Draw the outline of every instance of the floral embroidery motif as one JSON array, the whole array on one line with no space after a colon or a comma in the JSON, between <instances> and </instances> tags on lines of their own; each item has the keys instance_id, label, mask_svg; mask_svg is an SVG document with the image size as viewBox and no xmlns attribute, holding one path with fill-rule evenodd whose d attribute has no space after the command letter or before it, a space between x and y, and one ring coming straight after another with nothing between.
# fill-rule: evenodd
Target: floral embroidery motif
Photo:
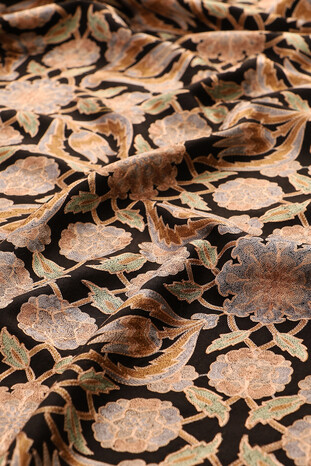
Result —
<instances>
[{"instance_id":1,"label":"floral embroidery motif","mask_svg":"<svg viewBox=\"0 0 311 466\"><path fill-rule=\"evenodd\" d=\"M26 270L24 262L16 257L14 253L10 252L4 252L0 251L0 308L5 308L12 300L16 296L25 292L32 284L32 280L28 271Z\"/></svg>"}]
</instances>

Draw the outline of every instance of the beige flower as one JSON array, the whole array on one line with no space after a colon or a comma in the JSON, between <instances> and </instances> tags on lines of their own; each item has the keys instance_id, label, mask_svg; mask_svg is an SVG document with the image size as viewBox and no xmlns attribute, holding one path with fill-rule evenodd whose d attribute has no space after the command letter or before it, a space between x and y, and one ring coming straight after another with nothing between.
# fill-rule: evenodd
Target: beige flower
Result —
<instances>
[{"instance_id":1,"label":"beige flower","mask_svg":"<svg viewBox=\"0 0 311 466\"><path fill-rule=\"evenodd\" d=\"M23 140L23 136L21 135L19 131L15 130L12 126L8 126L4 125L0 120L0 147L18 144Z\"/></svg>"},{"instance_id":2,"label":"beige flower","mask_svg":"<svg viewBox=\"0 0 311 466\"><path fill-rule=\"evenodd\" d=\"M229 218L230 223L232 223L232 226L224 225L220 225L218 228L220 234L230 233L232 234L236 234L244 231L251 235L255 235L257 236L261 235L262 231L263 223L256 217L251 218L249 215L244 214L239 216L233 216Z\"/></svg>"},{"instance_id":3,"label":"beige flower","mask_svg":"<svg viewBox=\"0 0 311 466\"><path fill-rule=\"evenodd\" d=\"M17 195L21 196L26 195L35 195L44 193L54 189L57 178L60 173L58 165L54 160L43 156L31 156L18 160L0 173L0 192L9 195Z\"/></svg>"},{"instance_id":4,"label":"beige flower","mask_svg":"<svg viewBox=\"0 0 311 466\"><path fill-rule=\"evenodd\" d=\"M311 244L311 227L305 227L301 225L294 225L292 226L287 226L280 229L275 229L269 238L279 240L287 240L295 242L297 244L303 244L301 243Z\"/></svg>"},{"instance_id":5,"label":"beige flower","mask_svg":"<svg viewBox=\"0 0 311 466\"><path fill-rule=\"evenodd\" d=\"M183 112L173 114L166 117L151 124L149 131L150 137L158 147L182 143L188 140L210 136L211 129L205 120L197 114L189 111L181 111Z\"/></svg>"},{"instance_id":6,"label":"beige flower","mask_svg":"<svg viewBox=\"0 0 311 466\"><path fill-rule=\"evenodd\" d=\"M24 8L20 11L3 15L3 19L8 22L12 27L22 29L32 29L39 28L43 26L50 20L53 14L56 10L56 5L48 4L49 5L40 6L32 8Z\"/></svg>"},{"instance_id":7,"label":"beige flower","mask_svg":"<svg viewBox=\"0 0 311 466\"><path fill-rule=\"evenodd\" d=\"M127 118L132 124L137 124L141 123L145 121L144 110L138 106L141 103L150 97L151 93L133 92L131 93L123 93L122 95L112 98L104 100L104 103L115 112L120 114Z\"/></svg>"},{"instance_id":8,"label":"beige flower","mask_svg":"<svg viewBox=\"0 0 311 466\"><path fill-rule=\"evenodd\" d=\"M156 451L161 447L166 445L177 437L182 426L182 418L177 408L173 406L171 402L157 399L151 399L135 398L130 400L120 399L116 402L110 402L100 408L92 427L95 439L100 442L103 448L110 448L116 451L122 452L139 453L146 451Z\"/></svg>"},{"instance_id":9,"label":"beige flower","mask_svg":"<svg viewBox=\"0 0 311 466\"><path fill-rule=\"evenodd\" d=\"M5 453L14 439L37 408L39 404L43 399L48 390L48 387L37 382L27 382L14 385L9 393L7 387L0 387L0 454Z\"/></svg>"},{"instance_id":10,"label":"beige flower","mask_svg":"<svg viewBox=\"0 0 311 466\"><path fill-rule=\"evenodd\" d=\"M34 340L48 343L60 349L74 349L86 343L88 339L92 336L97 329L95 324L95 320L78 308L71 305L68 301L60 299L54 295L40 295L37 297L30 297L27 303L23 304L17 317L18 325L27 335L31 336Z\"/></svg>"},{"instance_id":11,"label":"beige flower","mask_svg":"<svg viewBox=\"0 0 311 466\"><path fill-rule=\"evenodd\" d=\"M69 224L67 229L63 230L61 236L59 243L60 248L60 253L69 259L79 262L85 260L89 260L99 258L115 252L126 247L131 242L132 238L131 233L125 231L124 229L111 226L97 225L90 223L83 223L79 222L74 224Z\"/></svg>"},{"instance_id":12,"label":"beige flower","mask_svg":"<svg viewBox=\"0 0 311 466\"><path fill-rule=\"evenodd\" d=\"M0 251L0 308L5 308L8 304L12 302L12 298L24 293L30 288L33 282L30 277L29 273L26 269L22 260L17 258L13 252L4 252Z\"/></svg>"},{"instance_id":13,"label":"beige flower","mask_svg":"<svg viewBox=\"0 0 311 466\"><path fill-rule=\"evenodd\" d=\"M100 49L96 43L89 39L82 38L71 40L60 45L52 49L52 50L45 54L42 60L45 65L54 68L72 68L86 66L93 64L100 58Z\"/></svg>"},{"instance_id":14,"label":"beige flower","mask_svg":"<svg viewBox=\"0 0 311 466\"><path fill-rule=\"evenodd\" d=\"M282 446L286 452L288 457L294 460L294 464L298 466L309 466L311 463L311 446L310 442L311 434L311 416L308 415L296 421L290 426L288 427L286 432L282 438Z\"/></svg>"},{"instance_id":15,"label":"beige flower","mask_svg":"<svg viewBox=\"0 0 311 466\"><path fill-rule=\"evenodd\" d=\"M161 393L166 393L171 391L180 392L184 390L184 389L193 385L193 380L197 378L199 374L195 371L194 367L190 365L186 365L180 370L171 376L155 382L147 384L147 388L151 391Z\"/></svg>"},{"instance_id":16,"label":"beige flower","mask_svg":"<svg viewBox=\"0 0 311 466\"><path fill-rule=\"evenodd\" d=\"M253 178L237 178L220 185L213 194L214 201L221 207L225 207L226 209L242 211L258 209L280 202L282 200L283 192L281 188L276 183L265 180Z\"/></svg>"},{"instance_id":17,"label":"beige flower","mask_svg":"<svg viewBox=\"0 0 311 466\"><path fill-rule=\"evenodd\" d=\"M300 389L298 393L299 393L299 395L305 399L305 402L311 404L311 375L308 375L307 377L298 383L298 385Z\"/></svg>"},{"instance_id":18,"label":"beige flower","mask_svg":"<svg viewBox=\"0 0 311 466\"><path fill-rule=\"evenodd\" d=\"M286 384L290 382L293 370L290 361L285 360L283 356L275 354L271 351L267 350L252 350L248 348L242 348L238 350L232 350L225 354L218 356L215 362L211 364L209 373L206 375L209 379L209 384L228 396L239 396L245 398L249 397L257 399L269 396L273 396L276 392L284 390Z\"/></svg>"},{"instance_id":19,"label":"beige flower","mask_svg":"<svg viewBox=\"0 0 311 466\"><path fill-rule=\"evenodd\" d=\"M32 252L41 252L45 249L45 245L49 244L51 241L51 230L49 226L45 224L34 227L24 227L19 228L8 236L6 239L17 247L26 247Z\"/></svg>"},{"instance_id":20,"label":"beige flower","mask_svg":"<svg viewBox=\"0 0 311 466\"><path fill-rule=\"evenodd\" d=\"M289 162L273 165L275 166L268 167L261 170L260 173L266 176L271 177L281 176L282 177L287 177L290 175L295 173L302 168L299 162L295 161L289 161Z\"/></svg>"}]
</instances>

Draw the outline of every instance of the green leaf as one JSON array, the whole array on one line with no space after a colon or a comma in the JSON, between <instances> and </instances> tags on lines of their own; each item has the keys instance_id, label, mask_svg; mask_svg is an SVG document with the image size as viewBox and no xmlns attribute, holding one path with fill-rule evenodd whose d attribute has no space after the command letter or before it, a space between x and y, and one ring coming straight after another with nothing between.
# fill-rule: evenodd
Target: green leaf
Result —
<instances>
[{"instance_id":1,"label":"green leaf","mask_svg":"<svg viewBox=\"0 0 311 466\"><path fill-rule=\"evenodd\" d=\"M66 406L65 411L64 428L68 435L69 443L75 447L79 452L83 454L88 455L92 454L92 451L88 448L85 440L82 434L81 424L76 410L72 404Z\"/></svg>"},{"instance_id":2,"label":"green leaf","mask_svg":"<svg viewBox=\"0 0 311 466\"><path fill-rule=\"evenodd\" d=\"M242 462L244 466L282 466L273 454L267 453L262 450L259 446L251 447L248 441L248 438L245 434L242 438L240 445L240 450L239 457Z\"/></svg>"},{"instance_id":3,"label":"green leaf","mask_svg":"<svg viewBox=\"0 0 311 466\"><path fill-rule=\"evenodd\" d=\"M104 377L102 372L96 373L93 368L92 368L87 371L79 375L78 379L79 385L84 390L90 392L95 395L97 395L100 393L108 393L112 390L116 390L120 388L108 379Z\"/></svg>"},{"instance_id":4,"label":"green leaf","mask_svg":"<svg viewBox=\"0 0 311 466\"><path fill-rule=\"evenodd\" d=\"M55 364L53 369L56 373L61 374L69 367L72 362L73 358L73 356L70 356L63 358Z\"/></svg>"},{"instance_id":5,"label":"green leaf","mask_svg":"<svg viewBox=\"0 0 311 466\"><path fill-rule=\"evenodd\" d=\"M286 91L282 92L282 93L292 109L299 111L310 111L310 108L307 101L303 100L299 95L291 92Z\"/></svg>"},{"instance_id":6,"label":"green leaf","mask_svg":"<svg viewBox=\"0 0 311 466\"><path fill-rule=\"evenodd\" d=\"M37 75L41 75L45 74L48 70L48 69L37 62L33 60L31 60L28 65L27 68L27 72L33 74Z\"/></svg>"},{"instance_id":7,"label":"green leaf","mask_svg":"<svg viewBox=\"0 0 311 466\"><path fill-rule=\"evenodd\" d=\"M306 176L296 173L295 174L289 175L289 180L292 185L299 191L301 191L306 194L307 194L311 193L311 177Z\"/></svg>"},{"instance_id":8,"label":"green leaf","mask_svg":"<svg viewBox=\"0 0 311 466\"><path fill-rule=\"evenodd\" d=\"M44 38L46 43L49 44L58 43L66 40L71 37L72 34L78 29L81 17L81 7L78 7L74 15L68 15L62 19L48 31Z\"/></svg>"},{"instance_id":9,"label":"green leaf","mask_svg":"<svg viewBox=\"0 0 311 466\"><path fill-rule=\"evenodd\" d=\"M201 387L192 386L194 387L187 387L184 391L189 402L193 404L198 411L206 413L208 417L212 418L213 417L217 418L220 426L224 426L228 422L229 418L229 414L230 408L223 400L221 396L211 391Z\"/></svg>"},{"instance_id":10,"label":"green leaf","mask_svg":"<svg viewBox=\"0 0 311 466\"><path fill-rule=\"evenodd\" d=\"M204 442L205 441L200 442L196 445L187 445L181 449L175 452L168 455L163 462L160 463L160 466L171 466L175 465L190 466L201 464L211 455L217 454L219 446L222 440L222 436L219 432L212 441L208 443Z\"/></svg>"},{"instance_id":11,"label":"green leaf","mask_svg":"<svg viewBox=\"0 0 311 466\"><path fill-rule=\"evenodd\" d=\"M98 113L101 109L101 108L96 100L97 99L90 98L86 98L88 99L79 99L77 105L78 109L81 114L91 114Z\"/></svg>"},{"instance_id":12,"label":"green leaf","mask_svg":"<svg viewBox=\"0 0 311 466\"><path fill-rule=\"evenodd\" d=\"M14 154L19 148L20 147L4 146L0 148L0 163L4 162L6 160Z\"/></svg>"},{"instance_id":13,"label":"green leaf","mask_svg":"<svg viewBox=\"0 0 311 466\"><path fill-rule=\"evenodd\" d=\"M54 262L46 258L40 252L35 252L33 255L32 265L33 269L37 276L44 278L57 278L63 275L64 268L58 265Z\"/></svg>"},{"instance_id":14,"label":"green leaf","mask_svg":"<svg viewBox=\"0 0 311 466\"><path fill-rule=\"evenodd\" d=\"M248 418L246 422L246 426L249 430L259 423L266 424L270 421L274 419L279 420L285 416L298 410L299 408L305 402L297 395L292 396L285 396L277 398L272 399L268 401L262 403L262 405L257 408L251 410Z\"/></svg>"},{"instance_id":15,"label":"green leaf","mask_svg":"<svg viewBox=\"0 0 311 466\"><path fill-rule=\"evenodd\" d=\"M204 266L209 269L213 269L216 267L218 260L217 247L211 245L208 241L204 240L196 240L191 243L192 244L193 244L198 255Z\"/></svg>"},{"instance_id":16,"label":"green leaf","mask_svg":"<svg viewBox=\"0 0 311 466\"><path fill-rule=\"evenodd\" d=\"M19 342L17 338L9 333L5 326L1 331L0 340L1 344L0 349L1 352L4 356L3 362L8 365L16 369L25 369L29 367L30 359L29 354L24 344Z\"/></svg>"},{"instance_id":17,"label":"green leaf","mask_svg":"<svg viewBox=\"0 0 311 466\"><path fill-rule=\"evenodd\" d=\"M206 203L202 198L201 196L193 192L187 192L185 191L180 194L180 199L183 204L187 204L192 208L200 209L205 211L210 210Z\"/></svg>"},{"instance_id":18,"label":"green leaf","mask_svg":"<svg viewBox=\"0 0 311 466\"><path fill-rule=\"evenodd\" d=\"M176 101L176 92L171 92L154 97L145 101L141 106L141 107L144 111L145 112L154 115L156 115L168 109L173 101Z\"/></svg>"},{"instance_id":19,"label":"green leaf","mask_svg":"<svg viewBox=\"0 0 311 466\"><path fill-rule=\"evenodd\" d=\"M92 300L92 305L97 308L102 312L106 314L111 314L115 312L123 303L121 299L115 296L106 288L102 288L86 280L82 280L82 283L86 285L91 291L89 295Z\"/></svg>"},{"instance_id":20,"label":"green leaf","mask_svg":"<svg viewBox=\"0 0 311 466\"><path fill-rule=\"evenodd\" d=\"M84 213L90 211L95 208L97 208L100 202L100 197L96 194L90 193L92 192L87 192L79 191L79 194L72 197L65 207L65 213L71 212L76 213L82 212Z\"/></svg>"},{"instance_id":21,"label":"green leaf","mask_svg":"<svg viewBox=\"0 0 311 466\"><path fill-rule=\"evenodd\" d=\"M300 203L285 204L270 210L266 212L263 216L258 219L264 223L271 222L279 222L288 220L294 218L298 214L306 211L307 207L311 200L307 200L306 202Z\"/></svg>"},{"instance_id":22,"label":"green leaf","mask_svg":"<svg viewBox=\"0 0 311 466\"><path fill-rule=\"evenodd\" d=\"M308 358L308 354L307 347L301 343L303 340L288 333L278 333L274 337L274 341L278 347L280 347L283 351L287 351L291 355L298 358L302 361L306 361Z\"/></svg>"},{"instance_id":23,"label":"green leaf","mask_svg":"<svg viewBox=\"0 0 311 466\"><path fill-rule=\"evenodd\" d=\"M225 178L235 173L233 172L226 172L217 171L213 172L205 172L193 178L193 182L198 183L204 184L206 183L210 183L214 181L218 181Z\"/></svg>"},{"instance_id":24,"label":"green leaf","mask_svg":"<svg viewBox=\"0 0 311 466\"><path fill-rule=\"evenodd\" d=\"M228 16L228 6L216 1L212 0L204 0L203 7L208 10L210 14L217 17L218 18L224 18Z\"/></svg>"},{"instance_id":25,"label":"green leaf","mask_svg":"<svg viewBox=\"0 0 311 466\"><path fill-rule=\"evenodd\" d=\"M200 105L201 109L203 110L204 114L208 119L217 124L217 123L221 123L225 118L228 112L227 108L223 106L213 107L209 107Z\"/></svg>"},{"instance_id":26,"label":"green leaf","mask_svg":"<svg viewBox=\"0 0 311 466\"><path fill-rule=\"evenodd\" d=\"M203 291L201 286L191 281L182 280L182 282L175 282L169 285L165 284L165 287L180 300L184 300L190 303L198 299L202 296Z\"/></svg>"},{"instance_id":27,"label":"green leaf","mask_svg":"<svg viewBox=\"0 0 311 466\"><path fill-rule=\"evenodd\" d=\"M218 101L216 100L229 101L234 100L241 96L243 93L242 89L240 85L234 82L228 81L222 81L221 80L212 83L211 87L207 86L203 81L201 84L204 89L210 96L213 100Z\"/></svg>"},{"instance_id":28,"label":"green leaf","mask_svg":"<svg viewBox=\"0 0 311 466\"><path fill-rule=\"evenodd\" d=\"M208 354L212 352L220 350L230 346L233 346L244 341L249 336L250 332L246 330L240 330L225 334L221 334L220 337L213 341L213 343L207 347L206 352Z\"/></svg>"},{"instance_id":29,"label":"green leaf","mask_svg":"<svg viewBox=\"0 0 311 466\"><path fill-rule=\"evenodd\" d=\"M98 265L89 265L90 268L92 268L109 272L110 274L127 272L128 273L138 270L143 266L147 259L139 254L129 253L125 253L118 256L103 261Z\"/></svg>"},{"instance_id":30,"label":"green leaf","mask_svg":"<svg viewBox=\"0 0 311 466\"><path fill-rule=\"evenodd\" d=\"M88 25L92 34L94 38L100 41L108 41L111 36L109 25L105 17L104 12L100 11L93 13L93 6L91 5L88 10L88 15L87 13L88 21Z\"/></svg>"},{"instance_id":31,"label":"green leaf","mask_svg":"<svg viewBox=\"0 0 311 466\"><path fill-rule=\"evenodd\" d=\"M143 217L139 214L139 210L130 210L124 209L122 210L117 210L116 213L116 218L121 222L128 225L133 228L135 228L142 232L145 228L145 223Z\"/></svg>"},{"instance_id":32,"label":"green leaf","mask_svg":"<svg viewBox=\"0 0 311 466\"><path fill-rule=\"evenodd\" d=\"M101 99L105 99L108 98L113 97L119 94L123 91L127 89L127 87L125 86L115 86L117 87L113 87L105 89L101 89L97 91L95 91L92 93Z\"/></svg>"},{"instance_id":33,"label":"green leaf","mask_svg":"<svg viewBox=\"0 0 311 466\"><path fill-rule=\"evenodd\" d=\"M282 34L285 38L288 44L294 46L296 49L301 51L310 56L310 50L307 43L304 38L300 35L292 33L286 33L286 32Z\"/></svg>"},{"instance_id":34,"label":"green leaf","mask_svg":"<svg viewBox=\"0 0 311 466\"><path fill-rule=\"evenodd\" d=\"M136 150L136 154L138 154L146 152L153 150L152 149L148 142L145 140L141 134L137 134L134 141L134 146Z\"/></svg>"},{"instance_id":35,"label":"green leaf","mask_svg":"<svg viewBox=\"0 0 311 466\"><path fill-rule=\"evenodd\" d=\"M38 116L31 112L25 111L18 111L16 116L19 124L25 131L33 137L37 134L39 127L39 120Z\"/></svg>"}]
</instances>

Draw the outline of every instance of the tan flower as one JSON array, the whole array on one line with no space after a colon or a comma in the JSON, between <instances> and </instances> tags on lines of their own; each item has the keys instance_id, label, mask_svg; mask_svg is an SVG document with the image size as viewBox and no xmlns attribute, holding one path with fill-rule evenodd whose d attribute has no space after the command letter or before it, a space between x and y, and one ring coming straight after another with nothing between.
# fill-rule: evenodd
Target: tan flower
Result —
<instances>
[{"instance_id":1,"label":"tan flower","mask_svg":"<svg viewBox=\"0 0 311 466\"><path fill-rule=\"evenodd\" d=\"M97 329L95 324L95 320L78 308L71 305L68 301L60 299L54 295L40 295L37 297L30 297L27 303L23 304L17 317L18 325L27 335L31 336L34 340L48 343L60 349L74 349L86 343L88 339L92 336Z\"/></svg>"},{"instance_id":2,"label":"tan flower","mask_svg":"<svg viewBox=\"0 0 311 466\"><path fill-rule=\"evenodd\" d=\"M280 202L282 200L283 192L281 188L275 183L266 180L251 178L237 178L220 185L213 194L214 201L221 207L225 207L226 209L242 211L258 209Z\"/></svg>"},{"instance_id":3,"label":"tan flower","mask_svg":"<svg viewBox=\"0 0 311 466\"><path fill-rule=\"evenodd\" d=\"M141 123L145 121L144 110L137 105L141 103L150 97L151 93L133 92L131 93L123 93L122 95L112 98L108 99L104 99L104 103L115 112L120 114L127 118L132 124L137 124Z\"/></svg>"},{"instance_id":4,"label":"tan flower","mask_svg":"<svg viewBox=\"0 0 311 466\"><path fill-rule=\"evenodd\" d=\"M8 392L8 387L0 387L0 454L5 453L14 439L37 408L44 397L48 390L48 387L37 382L27 382L25 383L17 384L12 387L12 391Z\"/></svg>"},{"instance_id":5,"label":"tan flower","mask_svg":"<svg viewBox=\"0 0 311 466\"><path fill-rule=\"evenodd\" d=\"M252 350L248 348L242 348L238 350L232 350L225 354L218 356L215 362L211 364L209 373L206 375L209 379L209 384L228 396L239 396L244 398L248 397L256 399L274 395L276 392L284 390L286 384L290 382L293 370L290 361L285 360L283 356L275 354L271 351L267 350Z\"/></svg>"},{"instance_id":6,"label":"tan flower","mask_svg":"<svg viewBox=\"0 0 311 466\"><path fill-rule=\"evenodd\" d=\"M181 111L183 112L173 114L166 117L151 124L149 131L150 137L158 147L182 143L188 140L210 136L211 129L205 120L197 114L189 111Z\"/></svg>"},{"instance_id":7,"label":"tan flower","mask_svg":"<svg viewBox=\"0 0 311 466\"><path fill-rule=\"evenodd\" d=\"M292 226L287 226L280 229L275 229L269 238L277 240L277 239L282 240L287 240L295 242L297 244L303 244L301 243L311 244L311 227L305 227L301 225L294 225Z\"/></svg>"},{"instance_id":8,"label":"tan flower","mask_svg":"<svg viewBox=\"0 0 311 466\"><path fill-rule=\"evenodd\" d=\"M306 403L307 403L311 404L311 374L304 379L298 383L298 385L300 388L299 392L298 392L300 396L304 398Z\"/></svg>"},{"instance_id":9,"label":"tan flower","mask_svg":"<svg viewBox=\"0 0 311 466\"><path fill-rule=\"evenodd\" d=\"M298 466L309 466L311 463L311 445L310 441L311 435L311 416L308 415L296 421L290 426L288 427L286 432L282 438L282 446L286 452L288 457L294 460L294 464Z\"/></svg>"},{"instance_id":10,"label":"tan flower","mask_svg":"<svg viewBox=\"0 0 311 466\"><path fill-rule=\"evenodd\" d=\"M230 223L232 223L232 226L224 225L220 225L218 228L220 234L230 233L235 234L242 232L240 231L244 231L249 234L259 236L262 232L263 223L256 217L251 218L249 215L244 214L239 216L233 216L229 218Z\"/></svg>"},{"instance_id":11,"label":"tan flower","mask_svg":"<svg viewBox=\"0 0 311 466\"><path fill-rule=\"evenodd\" d=\"M53 189L60 172L57 163L53 160L43 156L31 156L24 159L20 159L0 173L0 192L9 195L17 195L21 196L26 195L35 195L47 192Z\"/></svg>"},{"instance_id":12,"label":"tan flower","mask_svg":"<svg viewBox=\"0 0 311 466\"><path fill-rule=\"evenodd\" d=\"M35 252L35 251L40 252L45 249L45 245L51 243L51 230L49 226L45 224L33 227L31 226L25 227L21 227L12 233L6 239L17 247L27 247L30 251Z\"/></svg>"},{"instance_id":13,"label":"tan flower","mask_svg":"<svg viewBox=\"0 0 311 466\"><path fill-rule=\"evenodd\" d=\"M171 402L157 399L151 399L135 398L130 400L120 399L116 402L110 402L100 408L92 427L95 439L100 442L103 448L110 448L116 451L122 452L139 453L146 451L156 451L161 447L166 445L177 437L182 426L182 418L177 408L173 406Z\"/></svg>"},{"instance_id":14,"label":"tan flower","mask_svg":"<svg viewBox=\"0 0 311 466\"><path fill-rule=\"evenodd\" d=\"M281 176L282 177L287 177L290 175L295 173L302 168L299 162L295 161L289 161L289 162L273 165L275 166L268 167L261 170L260 173L266 176L271 177Z\"/></svg>"},{"instance_id":15,"label":"tan flower","mask_svg":"<svg viewBox=\"0 0 311 466\"><path fill-rule=\"evenodd\" d=\"M74 39L64 43L54 48L44 55L42 60L45 65L54 68L72 68L90 65L96 62L100 57L100 49L96 43L89 39L81 38L79 39Z\"/></svg>"},{"instance_id":16,"label":"tan flower","mask_svg":"<svg viewBox=\"0 0 311 466\"><path fill-rule=\"evenodd\" d=\"M194 367L190 365L186 365L180 370L178 372L171 376L155 382L147 384L147 388L151 391L161 393L166 393L170 391L180 392L184 390L184 389L193 385L193 380L197 378L199 374L195 371Z\"/></svg>"},{"instance_id":17,"label":"tan flower","mask_svg":"<svg viewBox=\"0 0 311 466\"><path fill-rule=\"evenodd\" d=\"M21 135L19 131L15 130L12 126L7 126L0 122L0 147L18 144L23 140L23 136Z\"/></svg>"},{"instance_id":18,"label":"tan flower","mask_svg":"<svg viewBox=\"0 0 311 466\"><path fill-rule=\"evenodd\" d=\"M13 252L4 252L0 251L0 308L5 308L10 302L11 304L13 298L27 291L31 286L33 282L30 277L29 273L26 269L22 260L17 258Z\"/></svg>"},{"instance_id":19,"label":"tan flower","mask_svg":"<svg viewBox=\"0 0 311 466\"><path fill-rule=\"evenodd\" d=\"M63 230L61 236L59 243L60 248L60 253L69 259L79 262L85 260L89 260L102 257L124 248L131 242L132 238L131 233L125 231L124 229L111 226L97 225L90 223L83 223L79 222L74 224L69 224L67 229Z\"/></svg>"},{"instance_id":20,"label":"tan flower","mask_svg":"<svg viewBox=\"0 0 311 466\"><path fill-rule=\"evenodd\" d=\"M40 6L32 8L25 8L20 11L3 15L3 19L8 22L12 27L22 29L33 29L41 27L50 20L53 14L56 10L56 5L48 4L49 5Z\"/></svg>"}]
</instances>

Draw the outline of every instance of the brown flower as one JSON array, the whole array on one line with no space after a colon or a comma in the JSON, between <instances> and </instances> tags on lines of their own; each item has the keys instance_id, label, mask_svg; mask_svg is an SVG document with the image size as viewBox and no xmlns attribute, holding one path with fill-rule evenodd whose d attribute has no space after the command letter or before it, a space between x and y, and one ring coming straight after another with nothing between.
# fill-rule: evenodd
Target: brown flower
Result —
<instances>
[{"instance_id":1,"label":"brown flower","mask_svg":"<svg viewBox=\"0 0 311 466\"><path fill-rule=\"evenodd\" d=\"M311 416L308 415L296 421L290 426L288 427L286 432L282 438L282 446L286 452L288 457L294 460L294 464L298 466L309 466L311 463L311 446L310 442L311 434Z\"/></svg>"},{"instance_id":2,"label":"brown flower","mask_svg":"<svg viewBox=\"0 0 311 466\"><path fill-rule=\"evenodd\" d=\"M122 452L139 453L146 451L156 451L161 447L166 445L177 437L182 425L182 418L177 408L173 406L171 402L157 399L151 399L135 398L131 400L120 399L116 402L110 402L100 408L92 427L95 439L100 442L103 448L110 448L116 451Z\"/></svg>"},{"instance_id":3,"label":"brown flower","mask_svg":"<svg viewBox=\"0 0 311 466\"><path fill-rule=\"evenodd\" d=\"M79 308L72 306L68 301L60 299L54 295L40 295L37 297L30 297L27 303L23 304L17 317L18 325L27 335L31 336L34 340L48 343L60 349L74 349L84 344L94 333L97 329L94 319L87 314L82 312Z\"/></svg>"},{"instance_id":4,"label":"brown flower","mask_svg":"<svg viewBox=\"0 0 311 466\"><path fill-rule=\"evenodd\" d=\"M151 93L133 92L131 93L124 93L121 95L113 98L105 99L104 102L109 108L125 117L133 124L137 124L142 123L145 119L144 110L137 105L141 104L144 101L151 97Z\"/></svg>"},{"instance_id":5,"label":"brown flower","mask_svg":"<svg viewBox=\"0 0 311 466\"><path fill-rule=\"evenodd\" d=\"M179 144L192 139L206 137L210 135L211 129L205 120L197 114L189 111L181 111L183 112L173 114L166 117L151 124L149 131L150 137L158 147L169 145L170 144Z\"/></svg>"},{"instance_id":6,"label":"brown flower","mask_svg":"<svg viewBox=\"0 0 311 466\"><path fill-rule=\"evenodd\" d=\"M0 251L0 308L5 308L10 302L11 304L13 298L27 291L31 286L33 282L27 270L25 269L24 262L16 257L14 253L10 252L4 252Z\"/></svg>"},{"instance_id":7,"label":"brown flower","mask_svg":"<svg viewBox=\"0 0 311 466\"><path fill-rule=\"evenodd\" d=\"M35 195L44 193L53 189L60 172L59 171L58 164L53 160L43 156L31 156L24 159L20 159L0 173L0 192L9 195L17 195L21 196L26 195Z\"/></svg>"},{"instance_id":8,"label":"brown flower","mask_svg":"<svg viewBox=\"0 0 311 466\"><path fill-rule=\"evenodd\" d=\"M132 238L131 233L125 231L124 229L111 226L97 225L90 223L86 223L76 222L78 223L68 225L68 228L62 231L61 238L59 242L60 249L60 253L69 259L79 262L81 261L99 258L115 252L126 247L131 242Z\"/></svg>"},{"instance_id":9,"label":"brown flower","mask_svg":"<svg viewBox=\"0 0 311 466\"><path fill-rule=\"evenodd\" d=\"M8 236L7 239L9 241L17 247L27 247L30 251L35 252L35 251L40 252L45 249L45 245L51 243L51 231L49 226L45 224L33 227L32 226L24 227L19 228Z\"/></svg>"},{"instance_id":10,"label":"brown flower","mask_svg":"<svg viewBox=\"0 0 311 466\"><path fill-rule=\"evenodd\" d=\"M280 202L282 200L283 192L281 188L275 183L265 180L253 178L237 178L220 185L213 194L214 201L221 207L225 207L226 209L242 211L258 209Z\"/></svg>"},{"instance_id":11,"label":"brown flower","mask_svg":"<svg viewBox=\"0 0 311 466\"><path fill-rule=\"evenodd\" d=\"M0 387L0 454L5 453L14 439L37 408L39 404L43 399L49 388L37 382L27 382L22 384L17 384L12 387L12 391L8 392L8 387Z\"/></svg>"},{"instance_id":12,"label":"brown flower","mask_svg":"<svg viewBox=\"0 0 311 466\"><path fill-rule=\"evenodd\" d=\"M239 396L244 398L248 397L256 399L274 395L276 392L284 390L286 384L290 382L292 372L291 363L282 356L267 350L252 350L248 348L242 348L238 350L232 350L225 354L218 356L215 362L211 364L209 373L206 375L209 379L209 384L214 387L219 391L229 396Z\"/></svg>"},{"instance_id":13,"label":"brown flower","mask_svg":"<svg viewBox=\"0 0 311 466\"><path fill-rule=\"evenodd\" d=\"M170 377L164 378L158 381L148 384L147 387L150 391L161 393L166 393L170 391L180 392L184 390L184 389L193 385L193 380L197 378L199 374L195 371L194 367L190 365L187 365Z\"/></svg>"},{"instance_id":14,"label":"brown flower","mask_svg":"<svg viewBox=\"0 0 311 466\"><path fill-rule=\"evenodd\" d=\"M12 126L7 126L2 123L1 124L1 119L0 122L0 147L18 144L23 140L23 136L21 135L19 131L15 130Z\"/></svg>"},{"instance_id":15,"label":"brown flower","mask_svg":"<svg viewBox=\"0 0 311 466\"><path fill-rule=\"evenodd\" d=\"M45 55L42 60L45 65L54 68L72 68L90 65L96 62L100 57L100 49L96 43L89 39L82 38L78 39L74 39L68 42L66 42L54 48Z\"/></svg>"}]
</instances>

